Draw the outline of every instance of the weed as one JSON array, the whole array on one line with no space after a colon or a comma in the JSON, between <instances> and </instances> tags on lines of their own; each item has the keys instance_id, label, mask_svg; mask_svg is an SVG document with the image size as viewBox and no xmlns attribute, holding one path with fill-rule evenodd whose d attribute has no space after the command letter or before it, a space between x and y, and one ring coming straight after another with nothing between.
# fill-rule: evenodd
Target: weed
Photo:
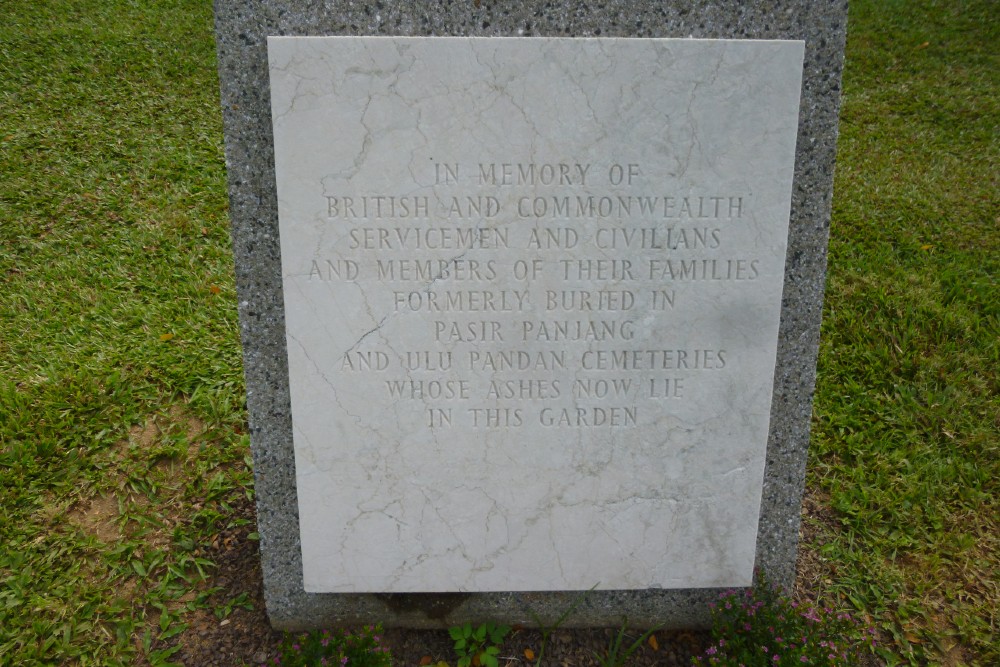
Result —
<instances>
[{"instance_id":1,"label":"weed","mask_svg":"<svg viewBox=\"0 0 1000 667\"><path fill-rule=\"evenodd\" d=\"M543 660L548 641L552 634L562 626L566 621L597 587L598 584L585 591L580 592L573 601L560 615L552 625L548 625L544 623L534 610L529 608L528 612L532 617L542 636L539 650L535 659L535 667L539 667L543 664Z\"/></svg>"},{"instance_id":2,"label":"weed","mask_svg":"<svg viewBox=\"0 0 1000 667\"><path fill-rule=\"evenodd\" d=\"M482 666L489 667L497 667L498 661L499 647L512 628L488 622L475 628L470 622L460 626L450 627L449 632L451 638L455 641L454 648L459 658L457 663L458 667Z\"/></svg>"},{"instance_id":3,"label":"weed","mask_svg":"<svg viewBox=\"0 0 1000 667\"><path fill-rule=\"evenodd\" d=\"M604 656L594 653L601 667L621 667L642 646L645 641L663 625L653 627L641 635L622 652L622 647L625 640L628 625L627 618L623 618L622 625L610 643L607 651Z\"/></svg>"}]
</instances>

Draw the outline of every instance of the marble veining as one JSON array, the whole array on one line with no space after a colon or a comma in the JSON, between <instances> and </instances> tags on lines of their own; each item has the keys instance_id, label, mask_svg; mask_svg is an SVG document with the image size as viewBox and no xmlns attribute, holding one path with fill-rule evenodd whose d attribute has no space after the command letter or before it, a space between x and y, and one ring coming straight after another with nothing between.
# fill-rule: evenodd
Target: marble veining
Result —
<instances>
[{"instance_id":1,"label":"marble veining","mask_svg":"<svg viewBox=\"0 0 1000 667\"><path fill-rule=\"evenodd\" d=\"M306 592L536 591L721 587L749 584L754 563L777 347L802 73L803 42L659 39L269 37L268 45L283 290L304 584Z\"/></svg>"}]
</instances>

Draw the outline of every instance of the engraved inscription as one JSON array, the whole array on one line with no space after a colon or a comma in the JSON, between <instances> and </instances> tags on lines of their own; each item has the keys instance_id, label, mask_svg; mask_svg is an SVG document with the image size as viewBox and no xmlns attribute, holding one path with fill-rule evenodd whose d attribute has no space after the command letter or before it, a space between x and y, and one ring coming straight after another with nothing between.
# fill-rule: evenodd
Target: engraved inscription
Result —
<instances>
[{"instance_id":1,"label":"engraved inscription","mask_svg":"<svg viewBox=\"0 0 1000 667\"><path fill-rule=\"evenodd\" d=\"M664 400L681 401L690 397L699 375L650 376L651 371L723 371L731 354L724 349L603 349L589 344L634 341L649 313L673 311L681 298L697 304L699 294L679 291L674 285L699 282L737 283L760 278L760 258L745 255L739 237L743 219L755 217L752 192L681 196L633 195L665 177L653 167L634 162L575 163L520 161L435 163L427 176L437 184L433 196L325 193L322 181L316 181L316 196L326 204L327 219L345 234L352 259L313 261L310 273L344 281L366 280L391 295L392 312L422 315L415 327L426 328L436 349L391 354L391 345L366 357L347 351L344 366L353 371L383 372L392 364L401 371L439 372L445 378L466 370L471 375L460 380L387 380L388 395L394 400L419 402L431 428L513 429L533 422L547 427L586 429L626 429L638 426L641 412ZM579 374L634 373L632 377L574 379L568 394L576 402L628 398L636 403L622 407L557 405L566 397L560 379L525 377L533 374L565 370ZM663 219L712 220L726 226L655 225ZM444 405L456 399L484 401L457 414ZM472 383L476 376L490 376L488 387L473 396ZM576 224L548 226L526 221L534 219L566 219ZM521 193L542 187L557 189L561 194L529 196ZM547 344L585 345L579 349L539 350ZM437 227L442 220L463 220L470 226ZM441 257L440 251L463 251L459 256ZM517 319L513 315L525 313L542 317ZM469 252L493 251L482 257ZM503 288L523 282L521 289Z\"/></svg>"}]
</instances>

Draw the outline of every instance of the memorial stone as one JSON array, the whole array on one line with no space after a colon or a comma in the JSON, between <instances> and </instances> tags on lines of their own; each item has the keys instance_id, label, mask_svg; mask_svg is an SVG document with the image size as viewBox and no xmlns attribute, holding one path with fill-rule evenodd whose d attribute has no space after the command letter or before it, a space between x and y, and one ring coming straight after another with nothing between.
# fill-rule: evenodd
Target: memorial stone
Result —
<instances>
[{"instance_id":1,"label":"memorial stone","mask_svg":"<svg viewBox=\"0 0 1000 667\"><path fill-rule=\"evenodd\" d=\"M613 13L553 11L532 22L495 16L489 8L388 10L360 27L350 7L325 10L276 1L216 4L237 273L268 613L276 628L359 622L432 627L485 618L523 623L555 619L582 590L593 589L571 624L615 624L625 613L637 625L700 626L715 588L749 585L755 564L788 584L794 559L822 292L844 13L797 2L733 13L678 2L653 22L648 7L638 11L655 38L607 37ZM387 20L395 37L372 37ZM493 36L417 37L430 32ZM534 31L555 37L500 38Z\"/></svg>"}]
</instances>

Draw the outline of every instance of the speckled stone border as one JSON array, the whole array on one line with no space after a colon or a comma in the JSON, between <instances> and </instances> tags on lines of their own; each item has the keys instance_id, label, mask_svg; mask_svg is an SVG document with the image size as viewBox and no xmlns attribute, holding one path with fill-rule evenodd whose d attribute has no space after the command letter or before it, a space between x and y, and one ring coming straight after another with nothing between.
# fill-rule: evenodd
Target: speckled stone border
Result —
<instances>
[{"instance_id":1,"label":"speckled stone border","mask_svg":"<svg viewBox=\"0 0 1000 667\"><path fill-rule=\"evenodd\" d=\"M847 0L753 0L744 4L735 0L609 0L600 4L570 0L409 0L405 2L322 0L214 0L231 217L266 604L272 625L282 630L376 622L391 626L437 629L465 621L496 620L528 626L553 622L580 596L579 592L394 594L310 594L303 591L285 335L266 45L267 35L543 36L674 37L805 40L806 47L787 259L756 562L774 580L789 586L793 581L823 297L847 11ZM635 628L662 624L669 629L707 626L707 602L717 596L715 589L596 591L587 594L566 623L567 627L618 625L624 615Z\"/></svg>"}]
</instances>

